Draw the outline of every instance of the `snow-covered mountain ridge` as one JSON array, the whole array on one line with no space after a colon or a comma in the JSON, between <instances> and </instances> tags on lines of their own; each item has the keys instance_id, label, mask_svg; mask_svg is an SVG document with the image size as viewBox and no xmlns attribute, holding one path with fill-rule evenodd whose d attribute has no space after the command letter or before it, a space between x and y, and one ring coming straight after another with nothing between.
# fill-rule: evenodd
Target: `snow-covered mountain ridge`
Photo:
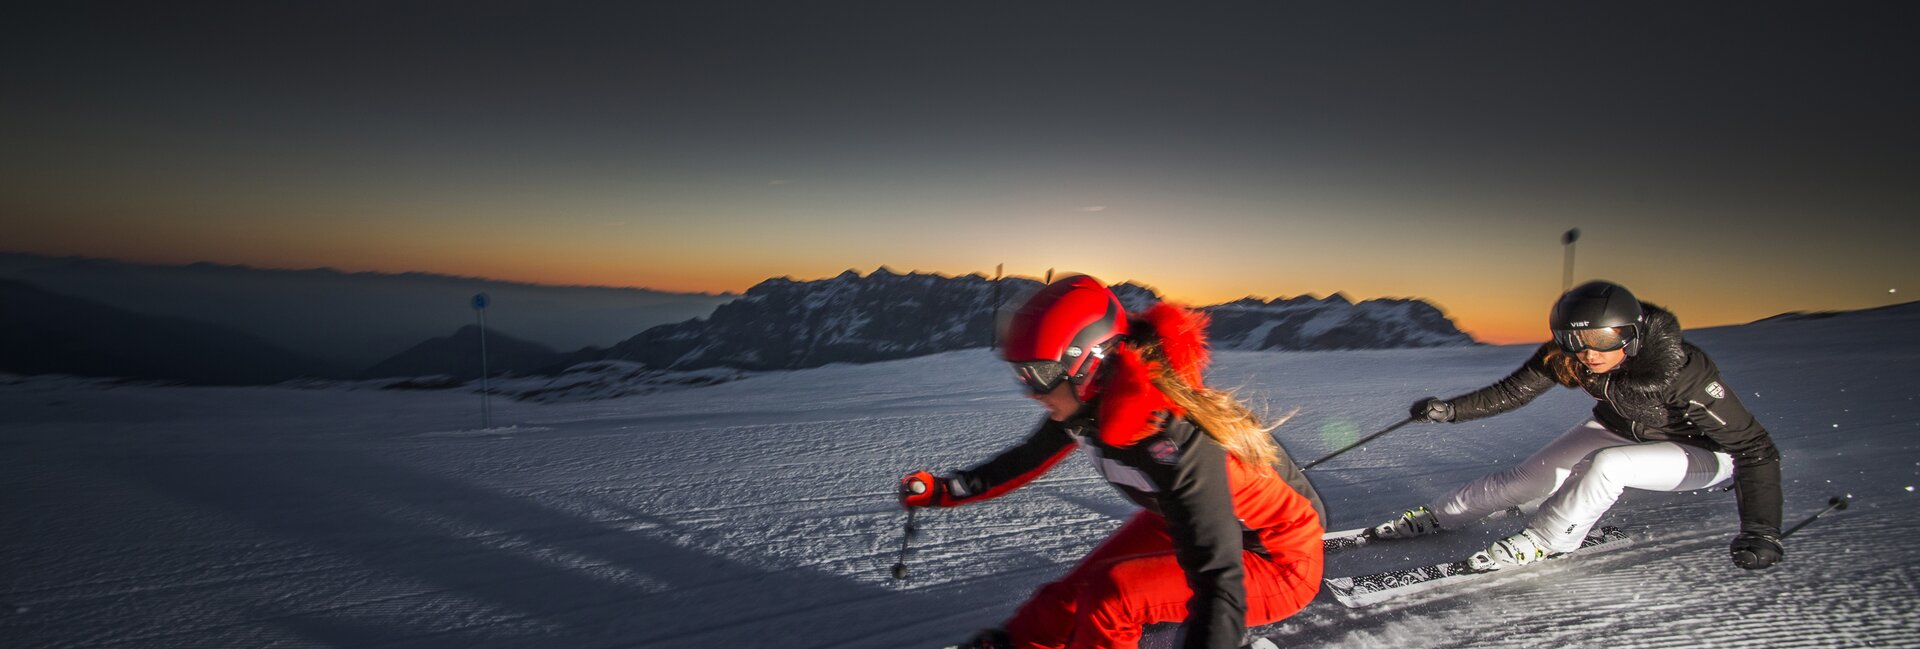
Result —
<instances>
[{"instance_id":1,"label":"snow-covered mountain ridge","mask_svg":"<svg viewBox=\"0 0 1920 649\"><path fill-rule=\"evenodd\" d=\"M809 281L775 277L752 287L741 298L718 307L710 317L651 328L609 350L603 358L641 362L656 368L693 369L724 366L752 370L809 368L836 362L872 362L992 345L996 320L1041 286L1029 278L990 279L977 274L954 277L917 273L900 274L883 267L863 277L852 269L832 278ZM1372 349L1474 345L1440 310L1423 301L1382 299L1354 303L1341 294L1323 298L1303 297L1262 302L1251 298L1201 309L1213 314L1212 336L1218 348L1232 350ZM1128 309L1137 312L1163 299L1155 290L1138 284L1124 283L1114 289Z\"/></svg>"},{"instance_id":2,"label":"snow-covered mountain ridge","mask_svg":"<svg viewBox=\"0 0 1920 649\"><path fill-rule=\"evenodd\" d=\"M1419 299L1375 299L1354 303L1343 294L1337 293L1324 299L1307 296L1264 302L1251 298L1204 308L1212 317L1211 335L1216 349L1245 351L1276 350L1380 349L1475 345L1474 339L1458 329L1437 307Z\"/></svg>"}]
</instances>

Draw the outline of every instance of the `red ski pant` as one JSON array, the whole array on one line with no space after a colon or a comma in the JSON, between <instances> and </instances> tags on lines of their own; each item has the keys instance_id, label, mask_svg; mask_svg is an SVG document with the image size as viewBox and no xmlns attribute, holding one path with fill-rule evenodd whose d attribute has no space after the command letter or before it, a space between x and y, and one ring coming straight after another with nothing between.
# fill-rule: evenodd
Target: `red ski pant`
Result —
<instances>
[{"instance_id":1,"label":"red ski pant","mask_svg":"<svg viewBox=\"0 0 1920 649\"><path fill-rule=\"evenodd\" d=\"M1041 587L1005 625L1014 646L1024 649L1137 648L1144 624L1185 621L1191 593L1162 516L1144 510L1133 517L1061 579ZM1320 563L1304 561L1285 563L1248 551L1243 553L1244 581L1248 605L1245 623L1252 627L1281 620L1303 608L1317 593L1321 576Z\"/></svg>"}]
</instances>

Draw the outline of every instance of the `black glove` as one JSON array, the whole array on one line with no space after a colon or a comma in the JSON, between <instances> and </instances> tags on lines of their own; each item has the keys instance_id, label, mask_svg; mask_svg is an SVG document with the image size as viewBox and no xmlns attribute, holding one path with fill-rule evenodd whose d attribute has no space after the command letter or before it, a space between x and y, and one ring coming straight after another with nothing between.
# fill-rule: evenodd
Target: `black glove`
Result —
<instances>
[{"instance_id":1,"label":"black glove","mask_svg":"<svg viewBox=\"0 0 1920 649\"><path fill-rule=\"evenodd\" d=\"M1766 569L1781 561L1784 557L1784 548L1778 537L1765 533L1748 531L1740 533L1732 542L1730 548L1732 561L1739 567L1751 570Z\"/></svg>"},{"instance_id":2,"label":"black glove","mask_svg":"<svg viewBox=\"0 0 1920 649\"><path fill-rule=\"evenodd\" d=\"M1455 415L1453 405L1447 401L1432 397L1428 397L1416 401L1409 410L1413 421L1421 421L1445 423L1454 421Z\"/></svg>"}]
</instances>

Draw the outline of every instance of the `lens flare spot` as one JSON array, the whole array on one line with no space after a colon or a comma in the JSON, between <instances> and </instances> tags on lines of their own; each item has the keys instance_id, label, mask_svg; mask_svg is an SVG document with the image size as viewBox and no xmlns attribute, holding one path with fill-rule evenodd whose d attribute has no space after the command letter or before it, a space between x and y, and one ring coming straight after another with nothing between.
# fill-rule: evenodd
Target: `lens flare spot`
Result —
<instances>
[{"instance_id":1,"label":"lens flare spot","mask_svg":"<svg viewBox=\"0 0 1920 649\"><path fill-rule=\"evenodd\" d=\"M1358 440L1361 435L1358 426L1352 421L1344 419L1332 419L1322 424L1319 429L1319 437L1328 448L1344 448Z\"/></svg>"}]
</instances>

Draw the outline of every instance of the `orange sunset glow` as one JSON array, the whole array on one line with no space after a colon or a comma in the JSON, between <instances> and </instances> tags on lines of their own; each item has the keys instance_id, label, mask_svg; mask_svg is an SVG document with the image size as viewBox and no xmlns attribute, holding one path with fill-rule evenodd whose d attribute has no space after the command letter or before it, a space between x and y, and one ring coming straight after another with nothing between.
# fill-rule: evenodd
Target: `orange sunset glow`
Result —
<instances>
[{"instance_id":1,"label":"orange sunset glow","mask_svg":"<svg viewBox=\"0 0 1920 649\"><path fill-rule=\"evenodd\" d=\"M1033 31L982 16L925 17L900 7L840 20L848 38L829 44L780 28L796 9L723 16L635 6L628 15L501 39L519 23L473 16L481 31L366 32L368 21L346 9L296 25L244 12L206 23L132 12L53 21L25 46L72 56L15 58L0 111L0 250L158 263L436 273L535 283L736 294L769 277L826 278L848 269L1041 275L1054 268L1153 286L1171 299L1197 304L1309 294L1428 299L1481 342L1542 341L1544 311L1563 285L1563 231L1580 227L1573 278L1621 281L1696 327L1741 323L1789 311L1852 309L1905 301L1920 274L1909 243L1920 238L1920 198L1911 187L1915 85L1905 42L1869 29L1832 43L1805 36L1796 19L1725 31L1708 15L1648 23L1622 15L1558 21L1475 9L1422 7L1403 14L1282 16L1224 21L1167 8L1116 18L1112 31L1063 48L1070 23L1036 15ZM1424 38L1433 22L1474 30L1483 47L1457 48ZM921 24L925 42L889 37L897 24ZM1213 24L1219 32L1162 32L1165 24ZM1639 35L1632 44L1599 37L1610 25ZM1000 46L983 50L959 35L1000 35Z\"/></svg>"}]
</instances>

